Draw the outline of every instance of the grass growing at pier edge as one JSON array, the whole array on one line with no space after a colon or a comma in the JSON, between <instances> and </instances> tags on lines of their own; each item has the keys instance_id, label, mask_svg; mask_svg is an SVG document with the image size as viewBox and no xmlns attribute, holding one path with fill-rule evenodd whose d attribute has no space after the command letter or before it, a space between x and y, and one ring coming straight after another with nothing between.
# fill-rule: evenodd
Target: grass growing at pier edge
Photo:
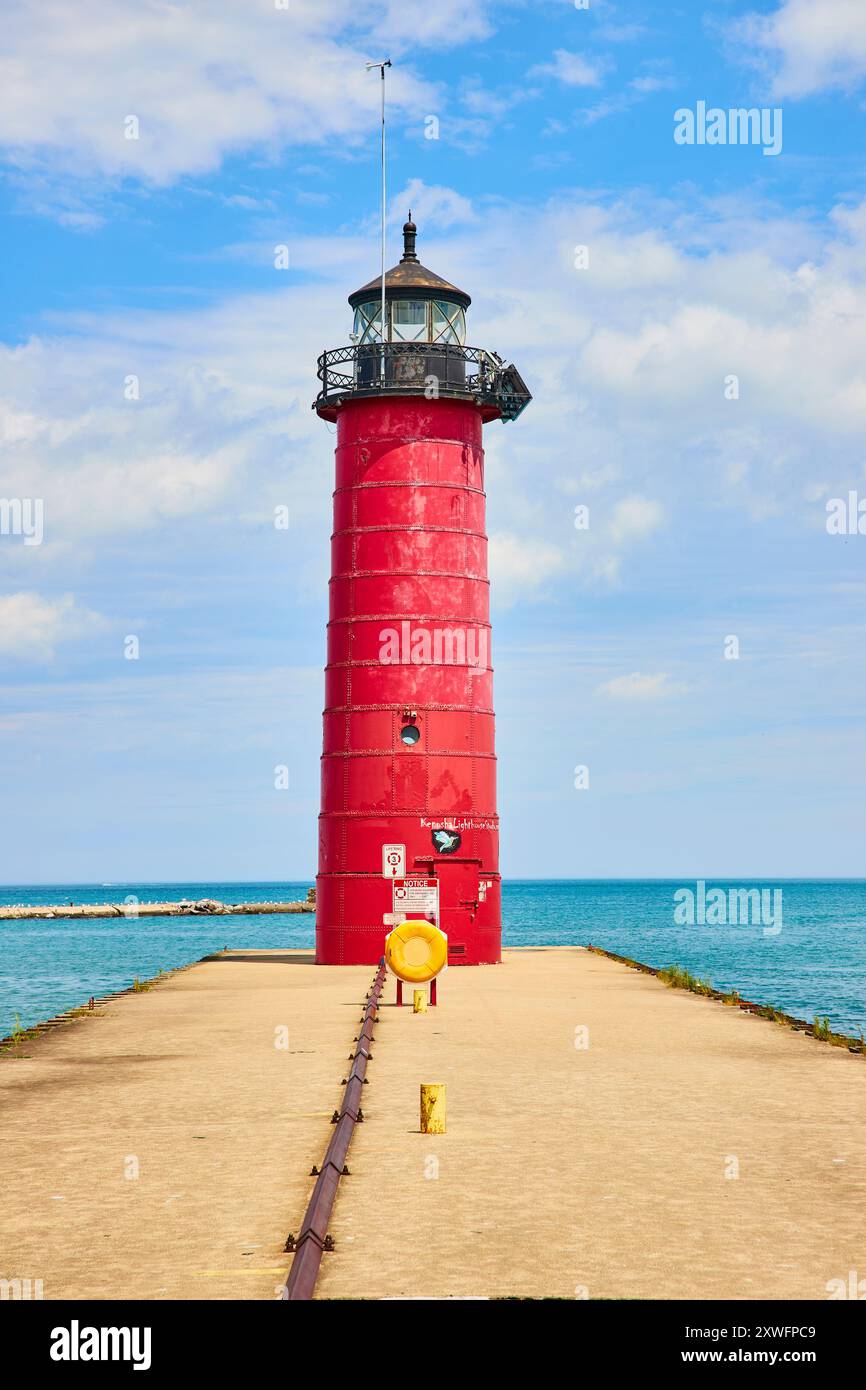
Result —
<instances>
[{"instance_id":1,"label":"grass growing at pier edge","mask_svg":"<svg viewBox=\"0 0 866 1390\"><path fill-rule=\"evenodd\" d=\"M678 965L671 965L659 970L658 978L669 987L686 989L692 992L707 996L713 994L714 990L710 980L703 980Z\"/></svg>"},{"instance_id":2,"label":"grass growing at pier edge","mask_svg":"<svg viewBox=\"0 0 866 1390\"><path fill-rule=\"evenodd\" d=\"M701 979L679 965L672 965L660 969L588 943L586 949L590 952L618 962L642 973L654 976L669 987L685 989L729 1006L735 1006L754 1015L805 1034L836 1047L846 1047L848 1051L866 1057L866 1040L861 1029L858 1038L833 1030L828 1016L816 1016L814 1023L810 1024L772 1005L743 1000L737 990L723 991L715 989L708 979Z\"/></svg>"},{"instance_id":3,"label":"grass growing at pier edge","mask_svg":"<svg viewBox=\"0 0 866 1390\"><path fill-rule=\"evenodd\" d=\"M0 1037L0 1055L21 1058L30 1055L20 1051L23 1043L37 1040L49 1030L83 1019L96 1019L104 1016L104 1011L96 1007L97 1001L92 998L88 1003L68 1009L59 1014L25 1028L21 1026L20 1015L15 1014L15 1025L11 1033ZM132 985L101 997L99 1003L126 995L147 992L172 976L183 972L200 962L192 962L187 966L181 966L169 971L160 968L155 976L142 981L138 976L134 977Z\"/></svg>"}]
</instances>

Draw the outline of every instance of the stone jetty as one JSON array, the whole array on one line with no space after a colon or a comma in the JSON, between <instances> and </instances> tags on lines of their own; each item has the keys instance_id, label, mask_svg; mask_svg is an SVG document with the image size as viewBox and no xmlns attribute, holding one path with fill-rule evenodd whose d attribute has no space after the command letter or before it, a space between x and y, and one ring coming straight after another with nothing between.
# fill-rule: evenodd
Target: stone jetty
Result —
<instances>
[{"instance_id":1,"label":"stone jetty","mask_svg":"<svg viewBox=\"0 0 866 1390\"><path fill-rule=\"evenodd\" d=\"M177 902L143 902L132 896L120 903L94 904L53 904L0 906L0 920L50 920L75 918L88 919L163 917L310 913L315 911L315 888L310 888L306 900L289 902L252 902L227 904L214 899L184 900Z\"/></svg>"}]
</instances>

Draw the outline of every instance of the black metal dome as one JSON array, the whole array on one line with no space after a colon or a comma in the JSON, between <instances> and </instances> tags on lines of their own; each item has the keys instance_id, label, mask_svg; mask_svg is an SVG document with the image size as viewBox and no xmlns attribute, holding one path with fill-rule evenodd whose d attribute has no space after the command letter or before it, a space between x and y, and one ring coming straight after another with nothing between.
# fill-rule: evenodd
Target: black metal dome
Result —
<instances>
[{"instance_id":1,"label":"black metal dome","mask_svg":"<svg viewBox=\"0 0 866 1390\"><path fill-rule=\"evenodd\" d=\"M403 226L404 252L399 263L385 273L385 288L386 298L443 299L460 305L465 309L470 305L471 299L469 295L422 265L418 259L415 249L417 230L409 212L409 219ZM349 304L354 309L361 303L377 299L381 296L381 276L378 276L347 297Z\"/></svg>"}]
</instances>

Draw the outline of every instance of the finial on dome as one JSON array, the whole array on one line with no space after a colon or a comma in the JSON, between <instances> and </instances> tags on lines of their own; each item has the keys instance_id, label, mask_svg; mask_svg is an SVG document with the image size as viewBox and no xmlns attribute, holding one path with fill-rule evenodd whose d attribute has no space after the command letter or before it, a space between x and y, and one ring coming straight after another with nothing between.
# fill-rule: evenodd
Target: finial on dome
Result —
<instances>
[{"instance_id":1,"label":"finial on dome","mask_svg":"<svg viewBox=\"0 0 866 1390\"><path fill-rule=\"evenodd\" d=\"M417 228L412 219L411 209L410 208L408 219L403 227L404 251L401 259L401 263L412 262L418 262L418 258L415 250L416 240Z\"/></svg>"}]
</instances>

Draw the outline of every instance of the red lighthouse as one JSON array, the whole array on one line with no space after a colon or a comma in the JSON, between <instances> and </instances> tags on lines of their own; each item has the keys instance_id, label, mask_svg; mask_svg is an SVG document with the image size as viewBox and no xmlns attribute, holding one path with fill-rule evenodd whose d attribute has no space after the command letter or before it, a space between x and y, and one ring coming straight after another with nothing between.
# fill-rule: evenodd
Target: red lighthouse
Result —
<instances>
[{"instance_id":1,"label":"red lighthouse","mask_svg":"<svg viewBox=\"0 0 866 1390\"><path fill-rule=\"evenodd\" d=\"M317 889L316 962L342 965L377 962L390 926L406 917L429 917L447 933L450 964L496 963L500 960L501 914L482 423L515 419L531 398L518 372L493 353L465 345L468 295L421 265L415 252L416 228L409 216L400 263L385 275L384 328L380 277L348 297L355 314L351 346L325 352L319 360L318 415L337 424L337 434Z\"/></svg>"}]
</instances>

